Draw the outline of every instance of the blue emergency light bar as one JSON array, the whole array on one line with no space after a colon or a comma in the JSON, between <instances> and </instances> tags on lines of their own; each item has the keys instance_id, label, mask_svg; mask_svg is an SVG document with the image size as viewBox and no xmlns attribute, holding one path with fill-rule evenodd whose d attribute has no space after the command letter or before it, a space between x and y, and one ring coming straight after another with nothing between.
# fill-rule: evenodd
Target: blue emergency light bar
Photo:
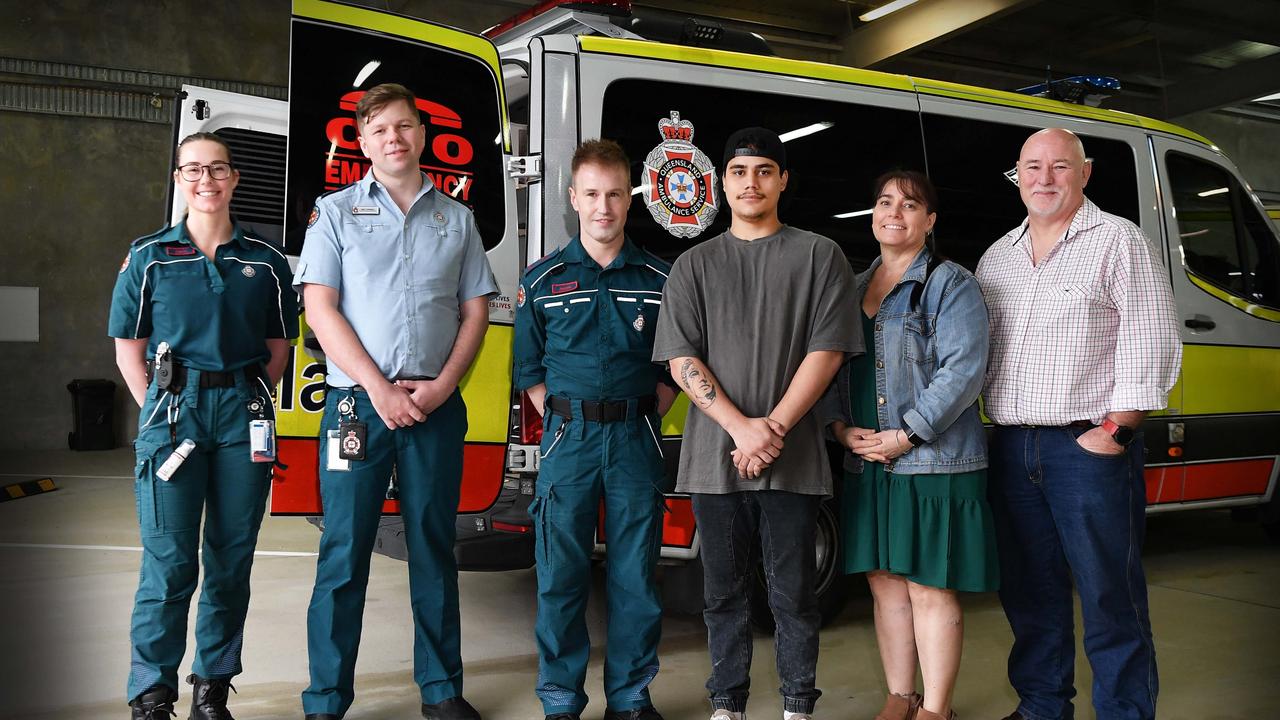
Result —
<instances>
[{"instance_id":1,"label":"blue emergency light bar","mask_svg":"<svg viewBox=\"0 0 1280 720\"><path fill-rule=\"evenodd\" d=\"M1016 90L1017 93L1095 107L1099 106L1102 100L1113 95L1119 94L1121 87L1120 81L1114 77L1079 75L1030 86Z\"/></svg>"}]
</instances>

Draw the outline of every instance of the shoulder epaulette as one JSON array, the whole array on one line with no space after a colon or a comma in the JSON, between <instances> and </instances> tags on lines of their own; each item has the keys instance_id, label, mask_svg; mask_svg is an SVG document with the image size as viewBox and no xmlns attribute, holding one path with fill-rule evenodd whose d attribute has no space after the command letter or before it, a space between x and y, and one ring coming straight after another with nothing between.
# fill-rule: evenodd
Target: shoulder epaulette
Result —
<instances>
[{"instance_id":1,"label":"shoulder epaulette","mask_svg":"<svg viewBox=\"0 0 1280 720\"><path fill-rule=\"evenodd\" d=\"M531 263L526 267L524 272L527 273L531 272L536 268L557 257L562 252L563 248L561 247L553 250L547 254Z\"/></svg>"},{"instance_id":2,"label":"shoulder epaulette","mask_svg":"<svg viewBox=\"0 0 1280 720\"><path fill-rule=\"evenodd\" d=\"M156 239L172 230L172 226L166 226L154 232L140 237L130 242L131 246L137 246L141 243Z\"/></svg>"},{"instance_id":3,"label":"shoulder epaulette","mask_svg":"<svg viewBox=\"0 0 1280 720\"><path fill-rule=\"evenodd\" d=\"M665 273L669 273L673 265L647 249L641 248L641 250L652 265L657 269Z\"/></svg>"},{"instance_id":4,"label":"shoulder epaulette","mask_svg":"<svg viewBox=\"0 0 1280 720\"><path fill-rule=\"evenodd\" d=\"M329 191L323 192L316 197L315 204L318 204L320 200L327 197L347 190L358 184L359 181L347 184Z\"/></svg>"}]
</instances>

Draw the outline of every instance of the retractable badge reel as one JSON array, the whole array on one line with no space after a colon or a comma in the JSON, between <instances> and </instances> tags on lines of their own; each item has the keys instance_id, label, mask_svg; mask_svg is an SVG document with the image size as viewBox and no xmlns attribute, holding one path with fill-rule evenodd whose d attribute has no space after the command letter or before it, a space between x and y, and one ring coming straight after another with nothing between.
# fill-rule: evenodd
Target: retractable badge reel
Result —
<instances>
[{"instance_id":1,"label":"retractable badge reel","mask_svg":"<svg viewBox=\"0 0 1280 720\"><path fill-rule=\"evenodd\" d=\"M338 402L339 423L338 428L327 432L328 449L327 456L327 468L332 471L350 471L350 461L362 461L366 457L367 424L359 421L355 409L355 398L349 396Z\"/></svg>"},{"instance_id":2,"label":"retractable badge reel","mask_svg":"<svg viewBox=\"0 0 1280 720\"><path fill-rule=\"evenodd\" d=\"M274 421L266 418L266 411L267 401L259 395L248 402L247 409L253 417L250 421L249 430L251 457L252 462L259 463L275 462L277 457Z\"/></svg>"}]
</instances>

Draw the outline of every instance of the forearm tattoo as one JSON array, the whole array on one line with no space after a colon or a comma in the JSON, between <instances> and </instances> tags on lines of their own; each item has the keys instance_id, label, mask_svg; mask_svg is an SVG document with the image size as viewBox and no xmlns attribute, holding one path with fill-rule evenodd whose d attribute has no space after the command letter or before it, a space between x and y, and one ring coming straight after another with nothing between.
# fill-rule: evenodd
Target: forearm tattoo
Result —
<instances>
[{"instance_id":1,"label":"forearm tattoo","mask_svg":"<svg viewBox=\"0 0 1280 720\"><path fill-rule=\"evenodd\" d=\"M717 395L715 387L708 377L697 369L692 359L684 361L680 371L681 381L686 391L695 402L703 409L709 408L715 402Z\"/></svg>"}]
</instances>

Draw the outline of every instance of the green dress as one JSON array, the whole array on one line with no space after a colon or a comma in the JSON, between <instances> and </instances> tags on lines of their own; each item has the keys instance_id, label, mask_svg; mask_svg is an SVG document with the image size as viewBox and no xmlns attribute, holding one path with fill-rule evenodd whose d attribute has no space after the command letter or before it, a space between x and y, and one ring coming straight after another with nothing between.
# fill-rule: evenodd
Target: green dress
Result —
<instances>
[{"instance_id":1,"label":"green dress","mask_svg":"<svg viewBox=\"0 0 1280 720\"><path fill-rule=\"evenodd\" d=\"M982 592L997 590L999 574L992 515L986 497L986 471L909 475L887 472L883 463L864 462L861 474L845 472L841 503L845 572L850 574L883 569L922 585L964 591ZM860 311L867 349L873 349L849 362L851 417L857 427L878 429L874 359L874 320Z\"/></svg>"}]
</instances>

